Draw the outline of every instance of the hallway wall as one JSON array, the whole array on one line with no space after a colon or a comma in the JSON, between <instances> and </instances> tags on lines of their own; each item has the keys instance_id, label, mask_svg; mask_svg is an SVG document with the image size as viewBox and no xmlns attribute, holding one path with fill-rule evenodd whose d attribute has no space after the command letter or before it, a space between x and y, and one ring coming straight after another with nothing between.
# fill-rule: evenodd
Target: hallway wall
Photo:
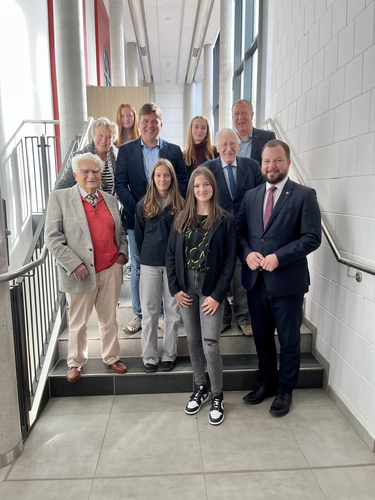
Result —
<instances>
[{"instance_id":1,"label":"hallway wall","mask_svg":"<svg viewBox=\"0 0 375 500\"><path fill-rule=\"evenodd\" d=\"M316 189L324 220L331 231L343 256L359 262L375 266L375 177L374 157L375 129L375 89L374 0L275 0L274 34L271 99L271 114L297 158L302 174L308 185ZM362 284L346 276L346 267L337 263L325 240L320 249L311 256L311 288L306 301L306 315L317 327L317 349L330 363L329 385L373 438L375 438L375 277L364 274Z\"/></svg>"}]
</instances>

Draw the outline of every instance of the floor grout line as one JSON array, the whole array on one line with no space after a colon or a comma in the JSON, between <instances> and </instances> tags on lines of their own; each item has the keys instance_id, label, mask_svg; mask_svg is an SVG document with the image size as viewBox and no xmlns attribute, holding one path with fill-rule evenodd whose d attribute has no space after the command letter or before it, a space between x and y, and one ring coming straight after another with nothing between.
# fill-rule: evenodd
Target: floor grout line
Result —
<instances>
[{"instance_id":1,"label":"floor grout line","mask_svg":"<svg viewBox=\"0 0 375 500\"><path fill-rule=\"evenodd\" d=\"M78 478L74 477L44 478L33 478L23 479L19 478L2 480L5 482L26 482L49 481L60 481L64 480L68 481L95 480L129 479L149 478L168 477L208 476L255 473L286 472L308 471L323 470L335 470L352 468L375 467L375 458L373 463L340 465L307 467L288 468L266 469L247 469L220 471L195 472L181 473L155 474L132 475L126 476L99 476L82 477Z\"/></svg>"}]
</instances>

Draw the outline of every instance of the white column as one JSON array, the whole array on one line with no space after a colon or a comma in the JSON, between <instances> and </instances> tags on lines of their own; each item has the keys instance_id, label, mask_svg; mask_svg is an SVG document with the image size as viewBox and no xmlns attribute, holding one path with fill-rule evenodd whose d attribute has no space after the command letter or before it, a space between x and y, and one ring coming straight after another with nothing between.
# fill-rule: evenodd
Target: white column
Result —
<instances>
[{"instance_id":1,"label":"white column","mask_svg":"<svg viewBox=\"0 0 375 500\"><path fill-rule=\"evenodd\" d=\"M189 84L185 83L184 87L183 104L184 105L183 114L184 145L186 144L190 123L192 119L195 115L195 83Z\"/></svg>"},{"instance_id":2,"label":"white column","mask_svg":"<svg viewBox=\"0 0 375 500\"><path fill-rule=\"evenodd\" d=\"M0 394L0 469L11 462L21 454L23 447L23 443L21 433L17 386L12 322L10 300L9 283L4 283L0 285L0 385L1 389ZM2 202L0 204L0 274L8 272L7 263L6 242ZM1 190L0 188L0 201L1 201Z\"/></svg>"},{"instance_id":3,"label":"white column","mask_svg":"<svg viewBox=\"0 0 375 500\"><path fill-rule=\"evenodd\" d=\"M232 124L231 115L231 109L233 97L232 86L233 69L234 31L234 0L220 0L220 73L219 96L219 129L224 128L230 128Z\"/></svg>"},{"instance_id":4,"label":"white column","mask_svg":"<svg viewBox=\"0 0 375 500\"><path fill-rule=\"evenodd\" d=\"M83 13L82 2L75 0L54 0L54 18L55 40L56 64L59 106L62 135L62 157L63 159L74 136L83 132L83 124L87 119L87 109L84 52Z\"/></svg>"},{"instance_id":5,"label":"white column","mask_svg":"<svg viewBox=\"0 0 375 500\"><path fill-rule=\"evenodd\" d=\"M204 47L204 69L203 92L203 114L208 120L210 124L211 130L213 130L213 65L213 45L207 43Z\"/></svg>"},{"instance_id":6,"label":"white column","mask_svg":"<svg viewBox=\"0 0 375 500\"><path fill-rule=\"evenodd\" d=\"M123 9L123 0L110 0L109 5L110 31L110 40L111 64L112 86L125 86L125 59L124 36Z\"/></svg>"},{"instance_id":7,"label":"white column","mask_svg":"<svg viewBox=\"0 0 375 500\"><path fill-rule=\"evenodd\" d=\"M127 85L129 86L138 87L138 82L137 59L137 44L134 42L128 42L127 45Z\"/></svg>"}]
</instances>

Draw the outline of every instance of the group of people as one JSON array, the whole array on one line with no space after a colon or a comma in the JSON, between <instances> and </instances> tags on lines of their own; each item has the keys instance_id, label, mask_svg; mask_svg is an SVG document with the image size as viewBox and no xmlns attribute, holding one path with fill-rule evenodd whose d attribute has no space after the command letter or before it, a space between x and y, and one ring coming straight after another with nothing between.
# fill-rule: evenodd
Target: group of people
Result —
<instances>
[{"instance_id":1,"label":"group of people","mask_svg":"<svg viewBox=\"0 0 375 500\"><path fill-rule=\"evenodd\" d=\"M276 417L288 413L298 379L300 360L300 329L304 294L308 291L309 277L306 256L321 244L320 213L314 190L295 183L288 178L290 151L287 144L276 139L273 132L255 129L252 125L253 113L251 102L241 99L233 104L232 117L236 132L231 129L220 129L213 146L208 119L202 115L192 118L185 151L161 138L162 112L154 103L143 104L138 115L130 104L122 104L117 111L118 125L100 117L92 126L93 141L75 156L50 197L45 231L46 243L59 264L61 290L67 292L70 318L67 380L76 382L87 359L87 321L94 304L97 311L104 363L116 373L126 373L126 368L119 358L118 330L115 311L120 292L122 274L120 269L128 257L127 240L131 257L131 286L134 317L122 330L132 335L142 328L141 342L144 371L153 374L159 366L164 372L174 369L177 355L178 327L182 315L196 387L185 408L187 414L196 414L211 395L209 422L216 426L224 420L223 384L223 367L220 352L220 335L232 324L232 309L226 296L231 289L234 319L244 335L253 335L259 359L259 386L243 398L248 404L258 404L268 397L275 396L269 412ZM274 333L276 327L280 343L280 366L278 370ZM161 352L157 353L158 327L164 330ZM123 208L120 220L118 200Z\"/></svg>"}]
</instances>

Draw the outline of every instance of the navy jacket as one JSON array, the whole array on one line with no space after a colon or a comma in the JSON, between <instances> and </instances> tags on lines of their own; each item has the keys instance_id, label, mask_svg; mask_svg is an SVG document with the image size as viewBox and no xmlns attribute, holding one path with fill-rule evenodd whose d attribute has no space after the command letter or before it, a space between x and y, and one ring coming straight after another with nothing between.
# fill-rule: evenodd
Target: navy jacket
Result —
<instances>
[{"instance_id":1,"label":"navy jacket","mask_svg":"<svg viewBox=\"0 0 375 500\"><path fill-rule=\"evenodd\" d=\"M231 214L225 212L221 220L215 222L210 229L207 254L206 259L206 268L204 281L202 291L205 296L210 296L220 303L224 300L229 289L235 268L237 255L237 234L235 220ZM184 258L185 242L185 234L176 232L172 227L169 239L166 258L166 263L169 289L172 296L182 290L186 293L185 278L185 262Z\"/></svg>"},{"instance_id":2,"label":"navy jacket","mask_svg":"<svg viewBox=\"0 0 375 500\"><path fill-rule=\"evenodd\" d=\"M257 129L253 127L252 145L251 152L251 158L257 161L260 166L262 162L261 159L261 153L264 146L267 142L271 140L276 138L275 134L274 132L261 129Z\"/></svg>"},{"instance_id":3,"label":"navy jacket","mask_svg":"<svg viewBox=\"0 0 375 500\"><path fill-rule=\"evenodd\" d=\"M126 220L126 227L133 230L136 226L134 221L136 205L145 194L147 189L148 183L144 170L141 137L120 146L117 161L115 180L115 190L124 208ZM171 162L175 170L178 182L180 194L185 198L188 181L188 178L184 161L180 147L164 140L160 138L160 153L159 157L167 159Z\"/></svg>"},{"instance_id":4,"label":"navy jacket","mask_svg":"<svg viewBox=\"0 0 375 500\"><path fill-rule=\"evenodd\" d=\"M248 158L237 157L237 178L236 193L234 199L232 200L223 170L220 156L214 160L208 161L202 165L210 169L214 176L218 187L218 203L222 208L236 217L240 208L243 199L246 192L250 189L257 187L265 182L261 173L259 165L256 161Z\"/></svg>"},{"instance_id":5,"label":"navy jacket","mask_svg":"<svg viewBox=\"0 0 375 500\"><path fill-rule=\"evenodd\" d=\"M240 258L242 263L250 252L258 252L265 256L275 253L280 265L272 272L257 270L253 271L245 264L242 269L242 283L245 289L251 290L255 283L259 272L263 272L264 282L269 293L274 296L284 296L302 294L307 293L309 286L309 274L306 256L320 246L321 240L321 218L315 190L296 183L288 179L272 212L269 220L265 229L263 229L263 203L266 186L262 185L246 193L237 218L241 253Z\"/></svg>"},{"instance_id":6,"label":"navy jacket","mask_svg":"<svg viewBox=\"0 0 375 500\"><path fill-rule=\"evenodd\" d=\"M174 219L174 215L165 209L162 213L150 219L145 219L143 207L144 199L137 204L135 216L135 238L140 254L140 261L142 265L153 266L166 266L166 253L169 235L171 230Z\"/></svg>"}]
</instances>

